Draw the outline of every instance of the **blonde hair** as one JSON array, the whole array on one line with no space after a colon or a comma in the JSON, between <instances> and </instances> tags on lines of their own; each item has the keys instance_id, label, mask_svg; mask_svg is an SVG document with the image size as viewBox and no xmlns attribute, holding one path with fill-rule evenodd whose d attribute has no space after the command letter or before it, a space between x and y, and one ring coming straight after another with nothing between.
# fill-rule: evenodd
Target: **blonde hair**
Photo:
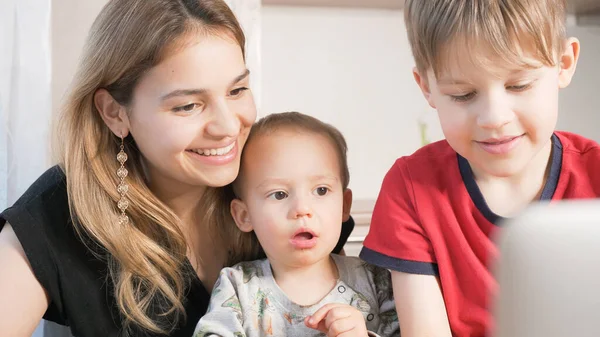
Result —
<instances>
[{"instance_id":1,"label":"blonde hair","mask_svg":"<svg viewBox=\"0 0 600 337\"><path fill-rule=\"evenodd\" d=\"M245 42L243 33L231 9L221 0L111 0L104 7L91 28L74 80L58 121L59 161L66 175L71 216L75 227L82 240L97 257L106 260L124 330L167 334L178 325L180 316L186 317L182 301L193 272L186 262L187 243L175 213L153 194L146 184L141 155L131 135L125 139L125 151L129 157L126 163L129 207L126 212L131 221L121 226L117 220L119 213L116 204L119 197L117 190L118 179L116 172L120 164L116 160L120 141L104 123L94 104L94 95L99 88L105 88L118 103L126 107L131 103L134 88L145 72L156 65L173 50L183 47L184 38L197 34L216 34L235 39L243 51ZM203 221L213 222L218 193L211 189L202 201L207 212Z\"/></svg>"},{"instance_id":2,"label":"blonde hair","mask_svg":"<svg viewBox=\"0 0 600 337\"><path fill-rule=\"evenodd\" d=\"M508 64L523 67L535 67L533 63L524 58L525 53L547 66L555 66L559 54L563 51L566 34L566 0L406 0L404 10L408 37L417 68L422 75L431 68L436 76L448 66L448 53L452 51L468 51L467 55L475 65L483 61L477 53L484 51Z\"/></svg>"},{"instance_id":3,"label":"blonde hair","mask_svg":"<svg viewBox=\"0 0 600 337\"><path fill-rule=\"evenodd\" d=\"M346 190L349 184L350 175L347 160L347 144L344 137L338 129L311 116L297 112L282 112L268 115L262 118L253 125L246 143L246 148L259 137L268 136L282 130L293 130L321 135L328 139L333 146L338 156L342 189ZM221 210L228 210L221 214L222 227L226 229L228 236L232 240L230 265L239 262L253 260L266 257L254 232L246 233L238 229L229 211L229 205L234 198L241 199L243 193L242 188L244 177L245 152L243 152L239 174L236 180L225 189L223 189Z\"/></svg>"}]
</instances>

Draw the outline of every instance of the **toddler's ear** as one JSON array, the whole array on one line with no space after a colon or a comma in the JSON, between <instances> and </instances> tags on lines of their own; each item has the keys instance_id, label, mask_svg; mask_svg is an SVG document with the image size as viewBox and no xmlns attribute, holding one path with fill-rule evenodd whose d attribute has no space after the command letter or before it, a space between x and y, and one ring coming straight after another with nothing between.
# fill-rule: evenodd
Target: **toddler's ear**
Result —
<instances>
[{"instance_id":1,"label":"toddler's ear","mask_svg":"<svg viewBox=\"0 0 600 337\"><path fill-rule=\"evenodd\" d=\"M343 219L342 217L343 222L345 222L349 220L350 216L353 197L351 189L347 188L344 192L343 199Z\"/></svg>"},{"instance_id":2,"label":"toddler's ear","mask_svg":"<svg viewBox=\"0 0 600 337\"><path fill-rule=\"evenodd\" d=\"M237 226L241 231L246 232L251 232L253 229L249 216L247 208L244 202L239 199L235 199L231 201L230 207L230 211L235 222Z\"/></svg>"}]
</instances>

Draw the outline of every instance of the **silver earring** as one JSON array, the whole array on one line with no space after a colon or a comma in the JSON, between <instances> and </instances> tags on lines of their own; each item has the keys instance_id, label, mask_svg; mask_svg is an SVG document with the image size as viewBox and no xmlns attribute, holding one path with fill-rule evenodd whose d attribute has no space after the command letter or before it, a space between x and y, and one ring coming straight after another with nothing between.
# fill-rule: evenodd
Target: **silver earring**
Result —
<instances>
[{"instance_id":1,"label":"silver earring","mask_svg":"<svg viewBox=\"0 0 600 337\"><path fill-rule=\"evenodd\" d=\"M124 139L121 133L121 139L120 150L116 157L118 162L120 163L120 166L116 173L120 180L120 181L117 187L117 190L120 195L120 198L117 204L118 207L121 211L118 221L120 225L124 225L129 222L129 218L126 214L126 211L129 205L129 202L126 197L129 187L125 180L128 174L128 170L124 167L124 163L127 161L128 157L124 150Z\"/></svg>"}]
</instances>

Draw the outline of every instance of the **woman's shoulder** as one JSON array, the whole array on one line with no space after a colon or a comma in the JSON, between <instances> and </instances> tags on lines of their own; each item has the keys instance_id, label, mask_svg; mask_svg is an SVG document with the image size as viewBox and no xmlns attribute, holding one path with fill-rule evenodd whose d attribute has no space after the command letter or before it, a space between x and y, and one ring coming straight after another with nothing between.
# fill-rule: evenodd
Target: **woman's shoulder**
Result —
<instances>
[{"instance_id":1,"label":"woman's shoulder","mask_svg":"<svg viewBox=\"0 0 600 337\"><path fill-rule=\"evenodd\" d=\"M72 223L67 193L66 178L61 168L54 166L41 175L13 205L0 214L0 229L8 222L11 226L21 245L33 272L51 300L44 318L61 324L68 324L80 331L85 331L86 322L96 321L88 329L100 328L117 331L114 318L117 317L111 309L114 305L114 299L107 302L106 263L95 258L78 236Z\"/></svg>"},{"instance_id":2,"label":"woman's shoulder","mask_svg":"<svg viewBox=\"0 0 600 337\"><path fill-rule=\"evenodd\" d=\"M65 235L64 230L70 228L70 214L65 175L60 167L54 166L49 169L40 176L15 203L0 214L0 228L2 228L5 222L10 223L20 240L23 241L22 234L29 236L37 236L42 235L47 236L51 232L58 231ZM25 249L25 243L21 242Z\"/></svg>"},{"instance_id":3,"label":"woman's shoulder","mask_svg":"<svg viewBox=\"0 0 600 337\"><path fill-rule=\"evenodd\" d=\"M0 228L7 222L11 224L26 252L29 241L38 241L30 243L34 246L49 243L56 238L61 241L66 237L71 236L72 229L65 175L60 167L54 166L49 169L38 178L15 203L0 214Z\"/></svg>"},{"instance_id":4,"label":"woman's shoulder","mask_svg":"<svg viewBox=\"0 0 600 337\"><path fill-rule=\"evenodd\" d=\"M63 203L68 212L68 204L66 184L66 177L62 169L58 165L50 168L42 174L8 210L15 209L19 209L35 207L56 207L58 204Z\"/></svg>"}]
</instances>

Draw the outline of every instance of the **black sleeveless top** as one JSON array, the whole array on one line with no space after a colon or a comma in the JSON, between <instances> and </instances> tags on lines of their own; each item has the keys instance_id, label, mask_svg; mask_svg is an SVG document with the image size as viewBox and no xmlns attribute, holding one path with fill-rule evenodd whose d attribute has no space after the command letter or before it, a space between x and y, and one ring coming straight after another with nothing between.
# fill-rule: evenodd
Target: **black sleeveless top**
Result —
<instances>
[{"instance_id":1,"label":"black sleeveless top","mask_svg":"<svg viewBox=\"0 0 600 337\"><path fill-rule=\"evenodd\" d=\"M97 259L81 241L74 229L70 218L65 175L59 167L55 166L46 171L25 193L14 205L0 214L0 231L6 222L10 223L23 248L36 277L46 291L50 299L49 307L44 315L44 319L63 325L69 326L73 335L79 337L106 336L121 336L121 320L112 289L112 283L107 274L107 264L102 260ZM178 328L169 335L191 337L198 321L207 310L210 295L194 272L184 302L187 319L180 319ZM334 251L340 251L353 229L355 223L351 219L343 225L339 243Z\"/></svg>"}]
</instances>

